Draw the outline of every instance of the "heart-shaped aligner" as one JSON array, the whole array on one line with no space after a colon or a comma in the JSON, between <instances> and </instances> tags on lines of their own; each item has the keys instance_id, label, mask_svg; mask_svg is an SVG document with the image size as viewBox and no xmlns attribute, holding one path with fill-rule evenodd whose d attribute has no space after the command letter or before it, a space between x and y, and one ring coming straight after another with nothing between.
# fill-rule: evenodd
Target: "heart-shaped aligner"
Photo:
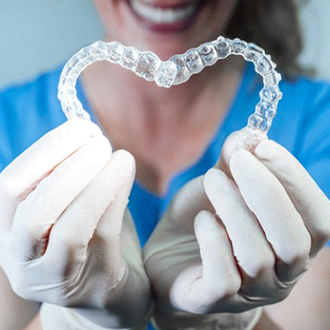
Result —
<instances>
[{"instance_id":1,"label":"heart-shaped aligner","mask_svg":"<svg viewBox=\"0 0 330 330\"><path fill-rule=\"evenodd\" d=\"M246 60L254 63L256 72L263 77L264 86L260 92L260 102L256 105L255 112L249 117L247 127L266 135L276 114L278 102L282 96L278 86L281 76L275 69L276 65L263 49L252 43L248 43L237 38L233 40L219 36L215 41L202 44L197 48L190 49L184 54L176 55L165 61L161 61L158 56L151 52L141 52L133 47L126 47L118 42L105 43L100 41L82 49L71 58L66 64L61 75L58 90L58 95L64 112L68 119L75 117L90 118L78 99L75 86L80 73L88 66L96 61L106 60L112 63L116 63L134 72L148 81L155 81L158 86L168 88L186 82L194 74L201 72L205 67L214 65L218 60L226 58L230 55L241 55Z\"/></svg>"}]
</instances>

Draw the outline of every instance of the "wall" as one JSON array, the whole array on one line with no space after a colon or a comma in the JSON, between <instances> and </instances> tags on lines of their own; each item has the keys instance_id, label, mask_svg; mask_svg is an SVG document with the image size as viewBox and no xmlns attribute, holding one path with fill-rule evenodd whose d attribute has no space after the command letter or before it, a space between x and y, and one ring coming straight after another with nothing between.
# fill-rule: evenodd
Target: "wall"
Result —
<instances>
[{"instance_id":1,"label":"wall","mask_svg":"<svg viewBox=\"0 0 330 330\"><path fill-rule=\"evenodd\" d=\"M18 82L25 80L40 72L56 66L64 62L83 45L86 45L98 39L102 39L103 31L100 22L99 22L91 0L0 0L0 87L9 83Z\"/></svg>"}]
</instances>

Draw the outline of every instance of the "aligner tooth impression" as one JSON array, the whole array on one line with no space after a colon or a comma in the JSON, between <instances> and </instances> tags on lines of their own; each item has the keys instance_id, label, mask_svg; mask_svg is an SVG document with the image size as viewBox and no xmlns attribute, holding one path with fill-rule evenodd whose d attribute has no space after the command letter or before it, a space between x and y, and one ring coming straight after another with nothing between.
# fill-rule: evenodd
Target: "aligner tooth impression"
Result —
<instances>
[{"instance_id":1,"label":"aligner tooth impression","mask_svg":"<svg viewBox=\"0 0 330 330\"><path fill-rule=\"evenodd\" d=\"M264 85L260 93L260 102L256 105L254 113L249 117L247 126L243 130L252 130L250 137L246 139L248 144L252 137L260 134L266 137L276 113L278 101L283 97L278 85L282 76L275 70L276 65L263 49L252 43L248 43L237 38L233 40L219 36L215 41L203 44L196 48L187 50L185 54L175 55L166 61L162 61L153 52L139 52L135 47L126 47L117 41L108 43L99 41L82 49L69 60L64 67L60 79L58 89L58 96L64 113L68 119L78 117L90 120L88 113L84 110L81 103L78 99L75 87L78 77L86 67L97 61L105 60L119 65L134 72L139 76L148 81L155 81L158 86L167 88L184 83L194 74L201 72L205 67L213 65L218 61L232 55L243 56L246 61L253 62L257 73L262 76Z\"/></svg>"}]
</instances>

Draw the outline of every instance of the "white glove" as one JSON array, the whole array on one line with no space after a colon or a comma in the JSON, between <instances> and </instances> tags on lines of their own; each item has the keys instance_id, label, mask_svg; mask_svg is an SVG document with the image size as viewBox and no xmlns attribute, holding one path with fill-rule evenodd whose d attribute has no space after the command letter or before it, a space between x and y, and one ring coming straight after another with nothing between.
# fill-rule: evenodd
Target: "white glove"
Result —
<instances>
[{"instance_id":1,"label":"white glove","mask_svg":"<svg viewBox=\"0 0 330 330\"><path fill-rule=\"evenodd\" d=\"M244 329L256 321L250 313L256 313L256 307L274 303L284 299L303 273L308 269L310 261L327 241L330 235L330 202L297 160L287 151L273 141L264 140L255 149L255 155L243 149L236 150L237 135L233 134L227 141L222 152L224 157L220 162L222 168L227 170L227 176L222 170L215 168L209 170L207 174L188 183L177 195L144 249L146 269L155 291L157 307L155 315L156 324L162 329L170 329L170 324L179 323L182 329L189 329L193 319L196 325L194 329L206 329L205 324L222 326L230 329ZM238 326L223 313L242 313L235 316L238 323L240 318L245 325ZM207 318L207 314L199 317L188 313L201 314L220 313Z\"/></svg>"},{"instance_id":2,"label":"white glove","mask_svg":"<svg viewBox=\"0 0 330 330\"><path fill-rule=\"evenodd\" d=\"M144 270L139 243L129 213L125 211L135 172L135 165L133 157L125 151L118 151L112 154L110 144L96 126L79 119L73 119L47 134L21 155L2 172L0 178L0 207L1 211L0 232L0 263L7 275L15 292L26 299L47 303L41 313L44 329L58 329L59 324L63 329L95 329L99 326L107 328L134 328L144 322L150 308L151 300L149 282ZM59 308L55 305L69 308Z\"/></svg>"}]
</instances>

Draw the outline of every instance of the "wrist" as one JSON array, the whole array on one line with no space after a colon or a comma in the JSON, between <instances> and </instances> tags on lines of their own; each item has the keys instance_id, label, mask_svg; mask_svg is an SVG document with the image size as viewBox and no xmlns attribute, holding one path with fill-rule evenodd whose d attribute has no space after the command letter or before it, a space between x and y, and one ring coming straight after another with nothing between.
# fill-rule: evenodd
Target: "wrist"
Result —
<instances>
[{"instance_id":1,"label":"wrist","mask_svg":"<svg viewBox=\"0 0 330 330\"><path fill-rule=\"evenodd\" d=\"M255 313L252 318L249 322L250 323L246 326L246 330L254 330L259 322L261 317L263 313L263 308L261 307L259 307L253 310Z\"/></svg>"},{"instance_id":2,"label":"wrist","mask_svg":"<svg viewBox=\"0 0 330 330\"><path fill-rule=\"evenodd\" d=\"M254 330L261 317L263 309L261 307L241 313L220 313L200 315L186 312L167 309L166 310L157 306L155 309L152 320L153 324L156 330L189 329L199 330L214 329L241 330Z\"/></svg>"},{"instance_id":3,"label":"wrist","mask_svg":"<svg viewBox=\"0 0 330 330\"><path fill-rule=\"evenodd\" d=\"M137 330L146 330L153 309L151 305L148 312L137 326L123 327L123 325L119 324L118 319L109 313L102 311L93 310L78 308L69 308L45 303L41 305L40 313L40 317L42 328L44 330L56 330L60 329L65 330L110 330L114 329ZM97 319L97 324L93 321ZM105 323L101 321L105 319Z\"/></svg>"},{"instance_id":4,"label":"wrist","mask_svg":"<svg viewBox=\"0 0 330 330\"><path fill-rule=\"evenodd\" d=\"M272 330L280 330L282 329L279 325L278 326L274 320L272 320L268 314L264 308L261 316L255 327L254 326L253 330L265 330L263 329Z\"/></svg>"}]
</instances>

